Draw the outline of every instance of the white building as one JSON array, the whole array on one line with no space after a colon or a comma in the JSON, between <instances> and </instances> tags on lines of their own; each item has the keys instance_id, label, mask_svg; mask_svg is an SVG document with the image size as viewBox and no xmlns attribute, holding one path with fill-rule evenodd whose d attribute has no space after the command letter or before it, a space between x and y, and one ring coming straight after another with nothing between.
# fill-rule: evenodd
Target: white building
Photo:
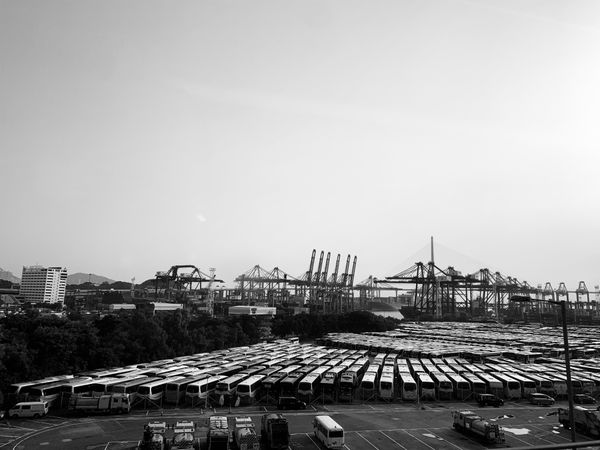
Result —
<instances>
[{"instance_id":1,"label":"white building","mask_svg":"<svg viewBox=\"0 0 600 450\"><path fill-rule=\"evenodd\" d=\"M228 314L231 316L243 315L258 316L272 316L276 315L276 307L251 306L233 306L228 308Z\"/></svg>"},{"instance_id":2,"label":"white building","mask_svg":"<svg viewBox=\"0 0 600 450\"><path fill-rule=\"evenodd\" d=\"M20 284L20 295L24 297L26 301L37 303L39 302L50 303L64 302L67 278L67 269L60 267L50 267L32 266L30 267L23 267L21 283Z\"/></svg>"}]
</instances>

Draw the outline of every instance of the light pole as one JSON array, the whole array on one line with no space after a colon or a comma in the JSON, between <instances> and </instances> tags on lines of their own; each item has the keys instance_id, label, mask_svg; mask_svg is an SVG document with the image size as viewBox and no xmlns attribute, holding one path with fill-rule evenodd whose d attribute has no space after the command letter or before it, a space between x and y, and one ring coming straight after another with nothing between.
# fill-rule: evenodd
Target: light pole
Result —
<instances>
[{"instance_id":1,"label":"light pole","mask_svg":"<svg viewBox=\"0 0 600 450\"><path fill-rule=\"evenodd\" d=\"M576 436L574 418L574 414L573 391L571 379L570 360L567 326L566 319L566 301L555 301L549 300L548 303L561 305L562 325L565 359L565 364L567 383L567 389L569 413L569 421L572 443L576 442ZM513 295L509 300L516 302L524 302L529 303L534 301L528 296Z\"/></svg>"}]
</instances>

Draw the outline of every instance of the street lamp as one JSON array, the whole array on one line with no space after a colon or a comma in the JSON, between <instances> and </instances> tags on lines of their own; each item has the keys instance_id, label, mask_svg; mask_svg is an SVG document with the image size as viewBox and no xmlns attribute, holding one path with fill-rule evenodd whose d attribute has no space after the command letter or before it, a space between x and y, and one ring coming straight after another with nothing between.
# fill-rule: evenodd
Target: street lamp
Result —
<instances>
[{"instance_id":1,"label":"street lamp","mask_svg":"<svg viewBox=\"0 0 600 450\"><path fill-rule=\"evenodd\" d=\"M574 419L574 415L573 392L571 379L570 360L567 326L566 319L566 301L556 301L548 300L548 303L561 305L562 325L565 359L565 364L567 383L567 389L569 412L569 420L571 435L571 441L576 443L576 437ZM513 295L509 300L516 302L531 302L533 301L530 296Z\"/></svg>"}]
</instances>

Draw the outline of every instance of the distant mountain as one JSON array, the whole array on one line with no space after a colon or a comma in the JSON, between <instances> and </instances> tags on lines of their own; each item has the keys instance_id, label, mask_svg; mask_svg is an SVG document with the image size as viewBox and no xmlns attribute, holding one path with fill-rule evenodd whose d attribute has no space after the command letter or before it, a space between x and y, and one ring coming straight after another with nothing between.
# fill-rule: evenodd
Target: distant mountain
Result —
<instances>
[{"instance_id":1,"label":"distant mountain","mask_svg":"<svg viewBox=\"0 0 600 450\"><path fill-rule=\"evenodd\" d=\"M4 269L0 268L0 280L4 280L9 281L13 283L20 283L20 279L12 274L11 272L3 270Z\"/></svg>"},{"instance_id":2,"label":"distant mountain","mask_svg":"<svg viewBox=\"0 0 600 450\"><path fill-rule=\"evenodd\" d=\"M90 282L93 284L101 284L105 282L111 284L116 281L109 278L93 274L79 273L74 274L68 275L67 280L67 284L71 284L76 285L85 283Z\"/></svg>"}]
</instances>

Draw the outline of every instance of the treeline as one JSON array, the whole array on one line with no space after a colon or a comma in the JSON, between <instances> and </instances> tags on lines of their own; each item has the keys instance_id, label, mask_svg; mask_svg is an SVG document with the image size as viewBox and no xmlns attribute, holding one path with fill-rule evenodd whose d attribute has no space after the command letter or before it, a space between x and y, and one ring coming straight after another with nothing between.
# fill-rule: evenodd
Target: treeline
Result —
<instances>
[{"instance_id":1,"label":"treeline","mask_svg":"<svg viewBox=\"0 0 600 450\"><path fill-rule=\"evenodd\" d=\"M395 329L399 324L399 320L389 317L382 317L366 311L355 311L344 314L314 315L303 314L291 316L277 316L273 319L272 328L272 333L277 336L297 335L301 338L317 338L329 332L350 332L357 333L371 331L386 331Z\"/></svg>"},{"instance_id":2,"label":"treeline","mask_svg":"<svg viewBox=\"0 0 600 450\"><path fill-rule=\"evenodd\" d=\"M0 388L3 392L11 383L61 374L70 374L94 369L121 366L238 346L249 345L259 342L260 338L259 324L254 318L241 316L222 319L213 319L207 316L192 316L184 311L177 311L171 314L152 316L138 312L128 315L110 315L100 318L42 316L31 311L24 315L0 319Z\"/></svg>"}]
</instances>

